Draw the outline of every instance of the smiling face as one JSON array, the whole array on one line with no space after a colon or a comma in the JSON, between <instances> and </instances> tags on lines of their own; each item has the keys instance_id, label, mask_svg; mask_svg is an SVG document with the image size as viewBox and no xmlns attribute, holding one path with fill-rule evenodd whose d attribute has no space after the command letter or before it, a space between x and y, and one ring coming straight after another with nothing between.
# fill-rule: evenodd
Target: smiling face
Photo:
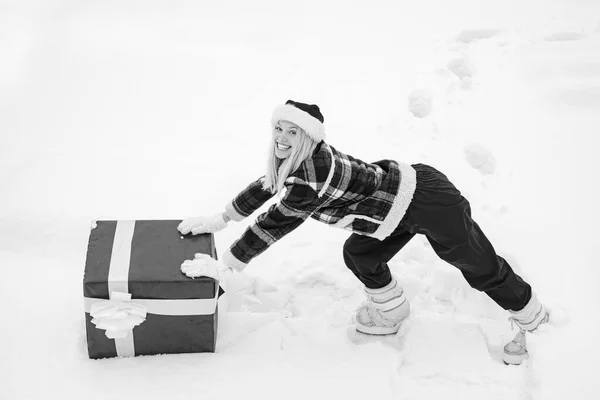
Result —
<instances>
[{"instance_id":1,"label":"smiling face","mask_svg":"<svg viewBox=\"0 0 600 400\"><path fill-rule=\"evenodd\" d=\"M273 138L275 149L275 154L277 158L284 159L290 156L293 150L299 143L301 133L299 126L287 121L278 121L273 128Z\"/></svg>"}]
</instances>

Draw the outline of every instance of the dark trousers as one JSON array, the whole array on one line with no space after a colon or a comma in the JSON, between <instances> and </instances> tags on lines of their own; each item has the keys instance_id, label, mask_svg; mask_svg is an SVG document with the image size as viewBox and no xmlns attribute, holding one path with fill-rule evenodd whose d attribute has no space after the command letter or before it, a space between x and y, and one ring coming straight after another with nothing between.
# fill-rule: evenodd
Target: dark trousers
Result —
<instances>
[{"instance_id":1,"label":"dark trousers","mask_svg":"<svg viewBox=\"0 0 600 400\"><path fill-rule=\"evenodd\" d=\"M417 184L413 199L405 215L393 233L382 241L364 235L352 234L344 244L343 254L346 265L368 288L380 288L390 283L391 273L387 263L417 234L424 234L439 257L459 269L471 287L484 292L505 310L521 310L531 298L531 286L517 275L503 258L497 255L493 247L478 225L471 217L471 211L469 203L445 175L428 165L416 164Z\"/></svg>"}]
</instances>

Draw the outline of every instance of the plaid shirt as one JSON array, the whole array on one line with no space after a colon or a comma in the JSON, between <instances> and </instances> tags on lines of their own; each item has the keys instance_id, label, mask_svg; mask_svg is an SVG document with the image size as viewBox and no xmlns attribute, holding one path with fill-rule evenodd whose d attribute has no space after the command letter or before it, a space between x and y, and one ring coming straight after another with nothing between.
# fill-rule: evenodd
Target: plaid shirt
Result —
<instances>
[{"instance_id":1,"label":"plaid shirt","mask_svg":"<svg viewBox=\"0 0 600 400\"><path fill-rule=\"evenodd\" d=\"M285 193L279 203L273 205L264 213L258 216L256 220L230 248L230 253L224 257L224 262L236 264L235 268L240 269L278 240L295 229L309 217L333 226L342 228L358 234L366 235L382 240L393 232L404 215L411 201L416 185L416 174L414 169L409 165L389 160L367 163L340 152L322 141L315 151L312 157L304 161L298 169L291 174L285 182ZM275 195L262 188L264 176L249 185L226 206L226 212L233 221L240 221L249 216Z\"/></svg>"}]
</instances>

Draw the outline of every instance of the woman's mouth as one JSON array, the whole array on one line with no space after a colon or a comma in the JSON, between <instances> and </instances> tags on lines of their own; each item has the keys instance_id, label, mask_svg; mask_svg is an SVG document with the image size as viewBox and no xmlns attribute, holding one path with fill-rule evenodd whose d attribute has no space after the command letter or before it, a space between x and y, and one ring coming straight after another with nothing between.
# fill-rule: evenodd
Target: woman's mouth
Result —
<instances>
[{"instance_id":1,"label":"woman's mouth","mask_svg":"<svg viewBox=\"0 0 600 400\"><path fill-rule=\"evenodd\" d=\"M282 150L287 150L291 149L291 146L285 145L278 142L276 143L277 149Z\"/></svg>"}]
</instances>

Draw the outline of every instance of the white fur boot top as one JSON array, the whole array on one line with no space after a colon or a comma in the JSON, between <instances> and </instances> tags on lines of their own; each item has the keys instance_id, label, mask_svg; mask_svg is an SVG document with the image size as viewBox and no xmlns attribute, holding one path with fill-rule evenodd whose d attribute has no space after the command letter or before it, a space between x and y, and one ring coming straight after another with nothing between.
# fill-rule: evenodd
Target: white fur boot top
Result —
<instances>
[{"instance_id":1,"label":"white fur boot top","mask_svg":"<svg viewBox=\"0 0 600 400\"><path fill-rule=\"evenodd\" d=\"M402 323L410 314L410 306L402 288L392 276L392 281L385 287L378 289L373 289L365 288L368 300L364 305L360 307L355 316L357 324L357 331L368 334L377 335L385 335L397 333Z\"/></svg>"}]
</instances>

